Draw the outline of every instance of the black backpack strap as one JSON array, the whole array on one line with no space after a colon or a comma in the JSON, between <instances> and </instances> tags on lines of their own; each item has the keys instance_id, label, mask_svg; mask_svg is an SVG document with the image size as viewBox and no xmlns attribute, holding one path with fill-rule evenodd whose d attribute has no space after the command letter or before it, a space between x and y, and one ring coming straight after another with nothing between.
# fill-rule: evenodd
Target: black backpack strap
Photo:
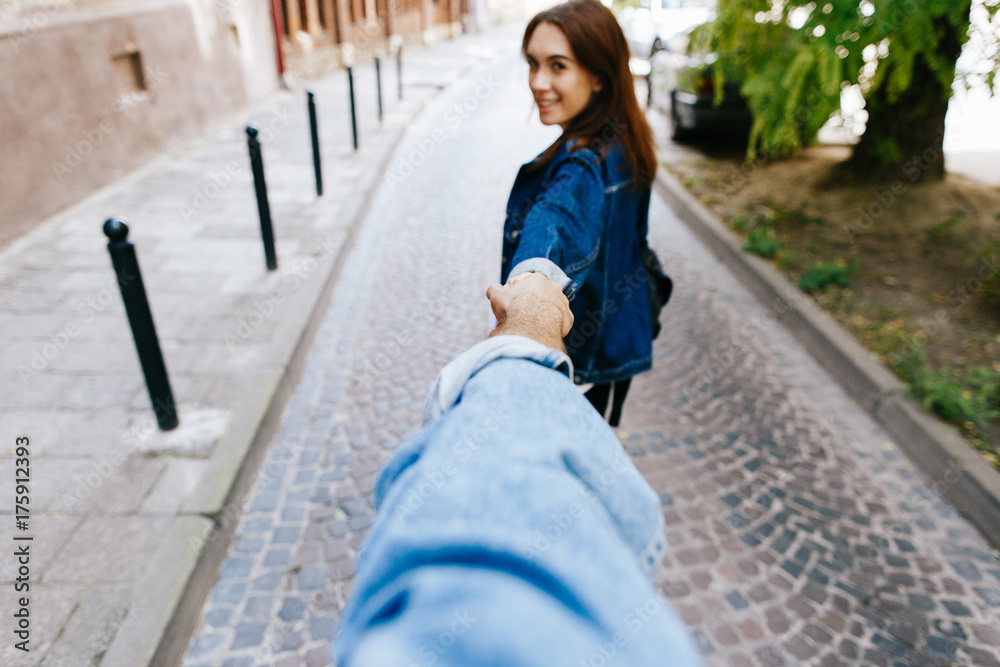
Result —
<instances>
[{"instance_id":1,"label":"black backpack strap","mask_svg":"<svg viewBox=\"0 0 1000 667\"><path fill-rule=\"evenodd\" d=\"M643 238L641 248L642 260L648 281L650 301L650 313L652 328L652 336L655 340L661 329L659 321L660 312L669 300L673 289L673 282L665 273L659 260Z\"/></svg>"}]
</instances>

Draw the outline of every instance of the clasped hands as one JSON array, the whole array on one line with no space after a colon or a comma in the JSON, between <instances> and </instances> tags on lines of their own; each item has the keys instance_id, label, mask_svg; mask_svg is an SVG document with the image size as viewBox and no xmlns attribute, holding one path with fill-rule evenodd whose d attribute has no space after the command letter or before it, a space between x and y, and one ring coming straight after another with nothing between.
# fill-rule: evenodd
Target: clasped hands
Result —
<instances>
[{"instance_id":1,"label":"clasped hands","mask_svg":"<svg viewBox=\"0 0 1000 667\"><path fill-rule=\"evenodd\" d=\"M531 338L549 347L565 352L563 338L570 332L574 319L568 301L559 284L538 273L529 272L520 274L509 279L506 285L494 284L487 289L486 294L498 323L490 337L498 335L518 335Z\"/></svg>"}]
</instances>

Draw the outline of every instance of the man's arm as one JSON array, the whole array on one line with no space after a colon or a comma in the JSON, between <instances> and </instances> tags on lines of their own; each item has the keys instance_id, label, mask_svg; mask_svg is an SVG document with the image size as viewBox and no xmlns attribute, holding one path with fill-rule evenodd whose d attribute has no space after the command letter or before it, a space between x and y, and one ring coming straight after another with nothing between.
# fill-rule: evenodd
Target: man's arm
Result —
<instances>
[{"instance_id":1,"label":"man's arm","mask_svg":"<svg viewBox=\"0 0 1000 667\"><path fill-rule=\"evenodd\" d=\"M568 356L538 343L560 339L573 321L560 288L541 276L528 276L504 286L490 287L490 301L505 332L471 348L442 370L429 399L425 428L396 452L380 471L375 490L378 515L359 556L352 597L342 616L335 648L340 667L411 667L415 665L460 665L541 666L701 664L684 625L650 584L666 543L658 498L632 464L609 427L571 383Z\"/></svg>"}]
</instances>

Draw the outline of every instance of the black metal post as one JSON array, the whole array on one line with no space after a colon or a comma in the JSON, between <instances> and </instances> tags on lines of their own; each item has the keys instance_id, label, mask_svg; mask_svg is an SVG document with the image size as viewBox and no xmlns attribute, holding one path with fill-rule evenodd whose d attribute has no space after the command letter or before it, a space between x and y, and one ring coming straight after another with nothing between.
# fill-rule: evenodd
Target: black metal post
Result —
<instances>
[{"instance_id":1,"label":"black metal post","mask_svg":"<svg viewBox=\"0 0 1000 667\"><path fill-rule=\"evenodd\" d=\"M307 93L312 145L317 196L322 196L323 192L321 161L316 108L314 100L314 92L308 91Z\"/></svg>"},{"instance_id":2,"label":"black metal post","mask_svg":"<svg viewBox=\"0 0 1000 667\"><path fill-rule=\"evenodd\" d=\"M358 137L356 117L354 87L352 66L348 64L347 68L349 88L350 107L353 139L353 143L355 151L358 149Z\"/></svg>"},{"instance_id":3,"label":"black metal post","mask_svg":"<svg viewBox=\"0 0 1000 667\"><path fill-rule=\"evenodd\" d=\"M253 174L265 254L266 263L268 270L276 270L278 265L275 250L274 239L261 150L261 146L257 138L258 130L253 125L249 125L246 129L251 166Z\"/></svg>"},{"instance_id":4,"label":"black metal post","mask_svg":"<svg viewBox=\"0 0 1000 667\"><path fill-rule=\"evenodd\" d=\"M403 100L402 66L402 51L403 47L401 41L397 50L397 69L398 91L398 99Z\"/></svg>"},{"instance_id":5,"label":"black metal post","mask_svg":"<svg viewBox=\"0 0 1000 667\"><path fill-rule=\"evenodd\" d=\"M383 103L382 98L381 77L380 73L381 69L380 64L381 60L380 56L376 53L375 58L376 84L377 88L378 112L379 122L381 123L383 119Z\"/></svg>"},{"instance_id":6,"label":"black metal post","mask_svg":"<svg viewBox=\"0 0 1000 667\"><path fill-rule=\"evenodd\" d=\"M159 428L165 432L178 427L179 419L141 275L134 246L127 238L129 229L125 222L117 218L110 218L103 224L103 232L109 238L108 248L121 292L150 397Z\"/></svg>"}]
</instances>

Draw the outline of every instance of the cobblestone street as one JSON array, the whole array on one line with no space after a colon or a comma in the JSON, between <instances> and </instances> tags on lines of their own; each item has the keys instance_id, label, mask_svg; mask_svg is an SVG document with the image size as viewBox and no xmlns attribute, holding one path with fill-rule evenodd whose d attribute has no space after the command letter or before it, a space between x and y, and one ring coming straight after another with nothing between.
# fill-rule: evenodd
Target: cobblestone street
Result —
<instances>
[{"instance_id":1,"label":"cobblestone street","mask_svg":"<svg viewBox=\"0 0 1000 667\"><path fill-rule=\"evenodd\" d=\"M936 495L950 480L949 470L930 480L914 468L880 429L691 235L654 193L650 217L650 240L675 282L674 297L662 315L663 331L655 344L654 369L635 380L618 435L639 469L661 496L669 545L657 584L691 629L709 665L1000 665L1000 565L983 538ZM371 497L375 473L388 455L418 429L425 393L442 365L486 335L490 317L484 289L498 276L504 205L518 167L546 147L559 133L538 123L519 56L519 27L490 34L497 56L444 90L415 121L397 152L336 288L304 374L288 408L184 661L185 667L324 665L350 585L357 550L374 518Z\"/></svg>"}]
</instances>

